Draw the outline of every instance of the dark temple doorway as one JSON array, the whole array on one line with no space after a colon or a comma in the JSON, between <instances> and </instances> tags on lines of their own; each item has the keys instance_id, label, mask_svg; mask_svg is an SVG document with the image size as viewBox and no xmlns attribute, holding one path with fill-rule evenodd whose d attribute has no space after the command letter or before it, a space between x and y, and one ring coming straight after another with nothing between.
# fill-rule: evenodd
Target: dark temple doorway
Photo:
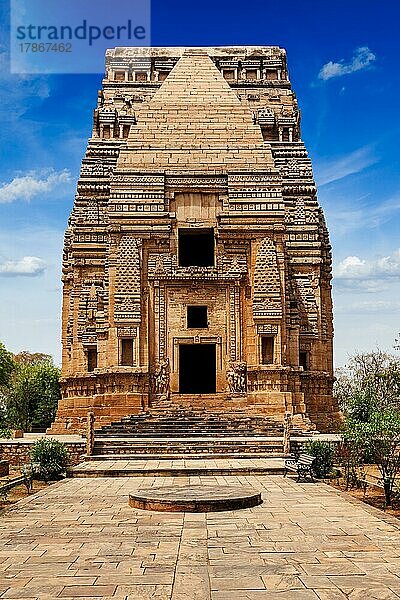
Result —
<instances>
[{"instance_id":1,"label":"dark temple doorway","mask_svg":"<svg viewBox=\"0 0 400 600\"><path fill-rule=\"evenodd\" d=\"M203 394L216 392L216 344L179 344L179 392L186 394Z\"/></svg>"}]
</instances>

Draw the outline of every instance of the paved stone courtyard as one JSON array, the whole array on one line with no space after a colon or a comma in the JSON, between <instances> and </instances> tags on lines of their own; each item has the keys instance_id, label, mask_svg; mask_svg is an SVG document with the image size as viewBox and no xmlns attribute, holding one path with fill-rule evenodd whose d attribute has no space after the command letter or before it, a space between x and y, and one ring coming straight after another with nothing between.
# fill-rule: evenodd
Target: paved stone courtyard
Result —
<instances>
[{"instance_id":1,"label":"paved stone courtyard","mask_svg":"<svg viewBox=\"0 0 400 600\"><path fill-rule=\"evenodd\" d=\"M106 478L65 480L27 499L0 517L0 599L93 598L139 600L151 599L166 600L257 600L262 598L300 600L378 599L400 598L400 542L399 527L394 520L322 484L297 483L292 479L272 475L268 476ZM157 513L133 509L128 506L128 495L133 490L151 485L188 484L246 484L262 490L264 502L261 506L240 511L202 514Z\"/></svg>"}]
</instances>

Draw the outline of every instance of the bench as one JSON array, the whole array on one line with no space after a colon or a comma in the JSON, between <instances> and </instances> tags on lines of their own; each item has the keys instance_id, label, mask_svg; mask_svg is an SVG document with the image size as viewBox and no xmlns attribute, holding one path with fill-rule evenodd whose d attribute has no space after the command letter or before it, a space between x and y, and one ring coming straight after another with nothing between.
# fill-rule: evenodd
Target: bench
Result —
<instances>
[{"instance_id":1,"label":"bench","mask_svg":"<svg viewBox=\"0 0 400 600\"><path fill-rule=\"evenodd\" d=\"M27 490L28 494L32 491L32 478L28 475L24 474L13 478L8 481L4 482L0 484L0 497L6 495L11 489L20 485L25 485Z\"/></svg>"},{"instance_id":2,"label":"bench","mask_svg":"<svg viewBox=\"0 0 400 600\"><path fill-rule=\"evenodd\" d=\"M313 482L314 480L312 470L313 464L317 457L307 454L303 453L296 458L285 459L285 468L284 477L286 477L288 471L292 471L297 473L297 481L300 481L300 477L306 479L308 474Z\"/></svg>"}]
</instances>

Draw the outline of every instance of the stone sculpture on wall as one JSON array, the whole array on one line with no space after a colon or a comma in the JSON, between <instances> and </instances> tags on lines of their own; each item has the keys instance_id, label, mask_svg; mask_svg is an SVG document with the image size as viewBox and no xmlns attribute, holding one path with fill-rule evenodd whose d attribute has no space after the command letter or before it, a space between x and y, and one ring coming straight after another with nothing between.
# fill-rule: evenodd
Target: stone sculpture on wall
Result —
<instances>
[{"instance_id":1,"label":"stone sculpture on wall","mask_svg":"<svg viewBox=\"0 0 400 600\"><path fill-rule=\"evenodd\" d=\"M167 398L169 394L170 378L170 372L169 359L167 358L162 360L161 360L152 376L152 386L151 386L153 394Z\"/></svg>"},{"instance_id":2,"label":"stone sculpture on wall","mask_svg":"<svg viewBox=\"0 0 400 600\"><path fill-rule=\"evenodd\" d=\"M245 362L232 362L229 366L227 373L227 380L230 393L245 393L247 390L247 366Z\"/></svg>"}]
</instances>

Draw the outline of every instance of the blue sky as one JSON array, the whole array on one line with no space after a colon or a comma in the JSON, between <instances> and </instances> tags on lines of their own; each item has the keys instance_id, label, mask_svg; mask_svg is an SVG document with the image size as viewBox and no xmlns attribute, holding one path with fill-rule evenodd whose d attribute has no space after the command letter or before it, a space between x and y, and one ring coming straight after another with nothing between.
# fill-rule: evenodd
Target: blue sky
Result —
<instances>
[{"instance_id":1,"label":"blue sky","mask_svg":"<svg viewBox=\"0 0 400 600\"><path fill-rule=\"evenodd\" d=\"M337 365L343 365L352 353L380 348L391 350L399 328L400 298L400 247L399 230L400 194L398 141L400 130L398 114L400 92L399 45L398 29L400 7L396 1L295 1L277 2L255 0L251 3L201 0L164 2L156 0L152 3L151 45L279 45L287 49L290 74L302 111L302 135L313 161L320 201L325 211L334 253L335 353ZM24 349L51 353L60 361L60 268L63 234L72 205L81 160L90 131L101 75L59 75L21 76L9 74L8 10L3 1L0 9L2 28L0 39L0 236L0 339L14 352Z\"/></svg>"}]
</instances>

